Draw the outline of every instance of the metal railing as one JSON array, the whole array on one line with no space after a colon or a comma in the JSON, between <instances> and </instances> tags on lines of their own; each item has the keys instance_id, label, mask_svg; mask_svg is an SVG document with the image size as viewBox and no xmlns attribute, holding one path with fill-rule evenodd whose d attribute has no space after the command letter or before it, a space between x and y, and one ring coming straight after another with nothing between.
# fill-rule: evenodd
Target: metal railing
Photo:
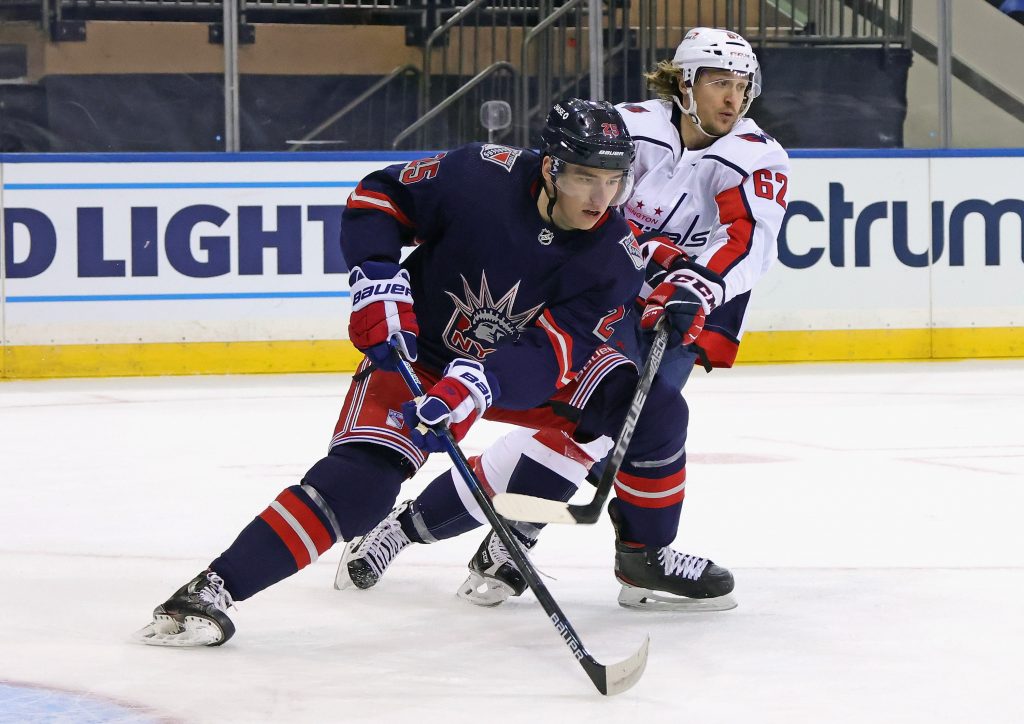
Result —
<instances>
[{"instance_id":1,"label":"metal railing","mask_svg":"<svg viewBox=\"0 0 1024 724\"><path fill-rule=\"evenodd\" d=\"M545 114L553 102L552 83L557 73L562 79L558 91L581 85L582 78L580 74L584 66L582 53L583 13L578 11L590 0L570 0L550 14L527 33L522 42L521 51L521 66L524 70L528 67L532 43L540 38L548 41L546 46L537 53L538 76L537 103L531 104L529 76L523 72L519 110L518 144L522 146L529 146L529 131L532 119L541 114ZM568 28L568 14L575 12L573 28L576 32L575 63L577 74L566 83L566 66L564 53L559 59L553 58L552 48L560 46L564 48L566 43L557 43L559 37L565 38ZM548 30L555 27L555 38ZM555 68L558 59L562 60L559 68Z\"/></svg>"},{"instance_id":2,"label":"metal railing","mask_svg":"<svg viewBox=\"0 0 1024 724\"><path fill-rule=\"evenodd\" d=\"M236 0L238 22L251 23L261 10L295 14L304 22L351 22L351 12L366 12L365 18L381 17L373 13L400 13L407 26L406 43L422 42L418 93L408 99L417 105L417 115L393 142L394 146L415 134L419 148L451 146L481 137L476 109L486 100L504 100L511 105L514 125L508 133L519 145L529 145L550 105L567 95L641 99L646 92L640 79L642 71L671 55L686 29L700 25L728 28L744 35L756 47L787 45L856 45L912 47L911 0L684 0L372 0ZM72 11L78 20L89 19L91 12L116 8L166 11L166 19L180 19L182 10L223 12L224 0L35 0L44 26ZM376 80L299 140L288 142L292 151L320 140L324 131L358 109L364 111L382 89L416 71L412 66L403 66ZM0 7L32 7L33 0L0 0ZM398 121L397 129L410 122L408 115Z\"/></svg>"},{"instance_id":3,"label":"metal railing","mask_svg":"<svg viewBox=\"0 0 1024 724\"><path fill-rule=\"evenodd\" d=\"M327 144L332 145L342 142L338 139L323 140L318 138L324 131L338 123L342 119L382 90L389 86L397 78L405 76L418 76L421 72L415 65L405 64L394 69L387 75L380 79L338 111L330 116L300 139L295 141L290 141L289 151L303 150L310 146Z\"/></svg>"},{"instance_id":4,"label":"metal railing","mask_svg":"<svg viewBox=\"0 0 1024 724\"><path fill-rule=\"evenodd\" d=\"M507 72L514 78L518 73L517 68L506 61L499 61L487 67L462 86L454 93L432 108L399 134L392 143L392 149L397 149L400 143L464 97L491 75L501 72Z\"/></svg>"},{"instance_id":5,"label":"metal railing","mask_svg":"<svg viewBox=\"0 0 1024 724\"><path fill-rule=\"evenodd\" d=\"M480 71L487 63L475 61L480 46L474 45L474 55L465 50L470 35L478 45L480 30L490 32L491 63L498 57L519 67L519 86L513 106L516 143L526 146L551 104L567 95L625 98L646 92L638 82L639 74L672 53L687 28L702 25L727 28L743 34L756 47L783 45L856 45L909 47L911 0L761 0L754 8L745 0L605 0L594 15L591 0L537 0L519 3L472 0L462 3L425 41L420 112L427 113L440 102L449 110L453 107L447 83ZM594 38L593 32L600 33L601 58L600 62L583 51ZM461 128L448 130L449 145L473 139ZM422 148L432 145L423 131L430 123L416 121ZM603 93L596 96L587 81L595 75L603 85ZM594 29L592 17L600 17L601 28ZM467 94L458 94L464 102L473 102ZM436 121L444 116L435 113L429 117Z\"/></svg>"}]
</instances>

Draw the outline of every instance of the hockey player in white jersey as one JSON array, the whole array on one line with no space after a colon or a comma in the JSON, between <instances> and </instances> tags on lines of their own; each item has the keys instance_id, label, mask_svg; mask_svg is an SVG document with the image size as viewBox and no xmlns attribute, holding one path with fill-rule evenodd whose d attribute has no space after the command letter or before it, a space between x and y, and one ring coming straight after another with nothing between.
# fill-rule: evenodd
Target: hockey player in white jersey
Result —
<instances>
[{"instance_id":1,"label":"hockey player in white jersey","mask_svg":"<svg viewBox=\"0 0 1024 724\"><path fill-rule=\"evenodd\" d=\"M636 226L653 274L641 326L651 329L663 316L672 325L675 344L665 356L658 376L676 389L683 388L698 355L693 339L711 366L728 367L735 361L750 291L777 257L776 239L785 213L789 165L785 149L745 114L761 89L761 73L753 50L743 37L723 29L695 28L687 33L674 55L645 76L659 99L618 105L637 147L634 191L622 210ZM615 483L616 497L608 506L616 531L615 573L622 586L618 602L630 608L685 610L721 610L734 607L732 574L706 559L672 550L685 490L685 449L666 456L638 455L631 447ZM454 504L464 483L448 474L432 482L420 497L397 507L375 530L348 545L335 584L337 588L374 586L397 553L412 542L435 542L484 522L484 517L467 494ZM516 483L525 480L535 496L539 478L549 470L563 485L552 484L549 496L569 497L586 474L588 462L562 456L540 433L517 430L497 442L476 461L476 469L495 492L523 492ZM458 595L480 605L495 605L526 590L525 582L492 531L469 563L470 575ZM626 319L582 375L594 375L580 387L594 388L619 364L631 364L613 346L638 331ZM516 527L526 548L532 546L540 529L521 523ZM651 337L640 336L640 351L645 354ZM684 442L687 419L671 421L682 426Z\"/></svg>"},{"instance_id":2,"label":"hockey player in white jersey","mask_svg":"<svg viewBox=\"0 0 1024 724\"><path fill-rule=\"evenodd\" d=\"M714 294L707 304L708 319L698 342L716 366L730 366L735 358L750 291L777 257L777 236L785 213L789 166L788 156L779 143L745 115L752 100L761 93L761 75L754 51L740 35L721 29L695 28L685 36L671 61L662 61L646 78L660 98L640 103L626 103L619 106L638 148L634 169L636 184L631 198L623 208L625 215L647 233L666 238L698 264L722 277L725 286L709 285Z\"/></svg>"}]
</instances>

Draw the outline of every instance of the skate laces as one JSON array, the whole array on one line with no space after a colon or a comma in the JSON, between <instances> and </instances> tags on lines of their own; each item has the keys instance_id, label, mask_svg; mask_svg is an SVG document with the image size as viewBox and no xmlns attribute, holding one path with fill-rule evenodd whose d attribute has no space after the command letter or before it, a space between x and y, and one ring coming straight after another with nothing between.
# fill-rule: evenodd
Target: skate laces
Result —
<instances>
[{"instance_id":1,"label":"skate laces","mask_svg":"<svg viewBox=\"0 0 1024 724\"><path fill-rule=\"evenodd\" d=\"M659 563L663 566L666 574L680 576L695 581L699 580L710 561L706 559L678 552L667 546L660 549L658 556Z\"/></svg>"},{"instance_id":2,"label":"skate laces","mask_svg":"<svg viewBox=\"0 0 1024 724\"><path fill-rule=\"evenodd\" d=\"M412 542L405 533L396 517L389 516L371 531L362 541L356 556L365 558L376 575L381 576L392 560L406 546ZM361 552L362 556L357 554Z\"/></svg>"},{"instance_id":3,"label":"skate laces","mask_svg":"<svg viewBox=\"0 0 1024 724\"><path fill-rule=\"evenodd\" d=\"M224 582L222 578L213 571L206 573L208 584L202 587L198 592L199 599L205 603L213 605L225 613L229 607L234 606L234 602L230 594L224 586Z\"/></svg>"},{"instance_id":4,"label":"skate laces","mask_svg":"<svg viewBox=\"0 0 1024 724\"><path fill-rule=\"evenodd\" d=\"M496 571L503 565L507 565L521 575L521 570L512 558L506 547L496 533L492 530L489 535L487 548L492 562L492 568ZM514 534L513 538L520 547L525 556L536 544L538 539L534 538L524 541ZM558 580L537 567L536 572L543 577L552 580Z\"/></svg>"},{"instance_id":5,"label":"skate laces","mask_svg":"<svg viewBox=\"0 0 1024 724\"><path fill-rule=\"evenodd\" d=\"M507 564L517 571L520 570L509 554L507 549L498 536L492 532L489 537L488 546L488 551L491 557L492 563L496 568L502 565Z\"/></svg>"}]
</instances>

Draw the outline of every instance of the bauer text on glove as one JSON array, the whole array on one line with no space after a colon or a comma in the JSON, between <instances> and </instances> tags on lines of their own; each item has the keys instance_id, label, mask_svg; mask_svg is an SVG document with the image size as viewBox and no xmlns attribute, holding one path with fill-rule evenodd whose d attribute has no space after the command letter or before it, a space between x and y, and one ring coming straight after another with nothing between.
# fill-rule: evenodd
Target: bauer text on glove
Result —
<instances>
[{"instance_id":1,"label":"bauer text on glove","mask_svg":"<svg viewBox=\"0 0 1024 724\"><path fill-rule=\"evenodd\" d=\"M381 369L395 371L395 364L390 354L389 341L393 340L406 359L415 360L417 355L416 340L419 330L413 307L412 292L408 272L393 262L368 261L351 269L350 282L352 302L352 312L349 325L349 335L353 344Z\"/></svg>"},{"instance_id":2,"label":"bauer text on glove","mask_svg":"<svg viewBox=\"0 0 1024 724\"><path fill-rule=\"evenodd\" d=\"M475 360L455 359L446 366L441 380L427 391L423 397L403 404L402 410L405 421L410 430L413 443L418 447L428 452L438 452L444 450L439 435L432 429L424 430L420 425L432 428L447 425L456 441L461 440L475 420L487 409L500 394L496 379L484 369L482 364Z\"/></svg>"}]
</instances>

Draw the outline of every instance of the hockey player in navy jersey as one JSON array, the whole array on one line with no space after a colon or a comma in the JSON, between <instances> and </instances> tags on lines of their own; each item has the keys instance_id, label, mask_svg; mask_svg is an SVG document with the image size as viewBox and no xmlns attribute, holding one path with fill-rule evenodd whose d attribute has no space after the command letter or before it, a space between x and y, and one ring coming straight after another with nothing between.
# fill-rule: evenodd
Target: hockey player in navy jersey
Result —
<instances>
[{"instance_id":1,"label":"hockey player in navy jersey","mask_svg":"<svg viewBox=\"0 0 1024 724\"><path fill-rule=\"evenodd\" d=\"M635 226L650 272L640 324L619 323L608 348L599 351L588 386L599 385L601 375L629 362L616 350L631 349L633 362L647 354L650 337L636 327L653 328L664 316L674 329L673 342L660 367L658 380L675 391L683 388L697 357L694 338L711 365L728 368L735 360L751 289L777 256L776 240L785 211L788 157L784 149L744 114L760 91L761 75L754 51L740 35L721 29L695 28L687 33L671 60L662 61L646 78L660 99L619 105L638 150L633 166L637 181L623 211ZM673 419L662 414L663 406L647 402L638 427L655 416L667 426L681 425L678 449L652 451L631 445L615 483L616 496L608 507L617 531L615 573L622 585L618 601L626 607L683 610L719 610L734 607L732 574L708 559L672 550L685 492L685 443L688 411ZM338 588L374 585L396 554L410 542L431 542L485 521L468 494L457 500L461 484L449 476L435 481L416 499L402 504L370 534L348 545L335 582ZM541 465L563 480L534 495L567 499L587 471L544 446L524 431L513 431L484 452L476 466L496 491L525 492L515 466L532 469L530 488L537 491ZM494 534L488 534L470 563L470 574L458 594L479 605L494 605L525 590L525 582ZM539 531L535 526L517 525L525 547L532 546Z\"/></svg>"},{"instance_id":2,"label":"hockey player in navy jersey","mask_svg":"<svg viewBox=\"0 0 1024 724\"><path fill-rule=\"evenodd\" d=\"M228 608L302 569L336 542L364 535L391 510L401 486L440 445L436 435L417 431L419 423L448 425L458 439L479 416L545 429L552 446L576 459L600 459L625 412L637 374L621 375L585 405L576 403L581 369L604 339L598 331L638 294L644 277L640 249L624 218L611 208L629 196L634 145L612 105L574 99L555 105L547 118L543 153L491 144L475 144L369 174L350 195L342 223L342 249L351 271L352 312L349 331L353 344L366 354L344 401L328 454L310 468L299 484L285 489L208 567L153 611L154 620L136 634L143 643L168 646L221 645L235 633ZM392 345L398 346L427 385L427 394L414 402L401 376L393 370ZM402 261L403 246L416 248Z\"/></svg>"}]
</instances>

